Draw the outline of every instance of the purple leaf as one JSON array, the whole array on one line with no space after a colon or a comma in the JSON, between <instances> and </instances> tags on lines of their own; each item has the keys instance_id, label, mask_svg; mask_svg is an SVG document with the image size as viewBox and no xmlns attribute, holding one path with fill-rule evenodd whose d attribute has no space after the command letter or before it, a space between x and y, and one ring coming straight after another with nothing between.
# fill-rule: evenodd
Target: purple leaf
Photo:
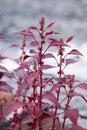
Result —
<instances>
[{"instance_id":1,"label":"purple leaf","mask_svg":"<svg viewBox=\"0 0 87 130\"><path fill-rule=\"evenodd\" d=\"M10 92L11 92L13 88L8 84L6 82L2 81L0 81L0 88L5 91Z\"/></svg>"},{"instance_id":2,"label":"purple leaf","mask_svg":"<svg viewBox=\"0 0 87 130\"><path fill-rule=\"evenodd\" d=\"M79 55L83 56L78 50L74 49L70 51L67 55L71 54L74 55Z\"/></svg>"},{"instance_id":3,"label":"purple leaf","mask_svg":"<svg viewBox=\"0 0 87 130\"><path fill-rule=\"evenodd\" d=\"M29 31L28 32L25 30L23 31L21 31L15 34L20 34L26 36L34 37L33 33Z\"/></svg>"},{"instance_id":4,"label":"purple leaf","mask_svg":"<svg viewBox=\"0 0 87 130\"><path fill-rule=\"evenodd\" d=\"M11 79L12 78L14 78L14 74L9 72L3 72L3 75Z\"/></svg>"},{"instance_id":5,"label":"purple leaf","mask_svg":"<svg viewBox=\"0 0 87 130\"><path fill-rule=\"evenodd\" d=\"M10 113L15 111L24 106L24 104L23 103L19 101L16 101L12 103L9 108L6 114L7 115L11 114Z\"/></svg>"},{"instance_id":6,"label":"purple leaf","mask_svg":"<svg viewBox=\"0 0 87 130\"><path fill-rule=\"evenodd\" d=\"M30 26L28 29L28 30L32 29L33 30L38 30L37 27L34 26Z\"/></svg>"},{"instance_id":7,"label":"purple leaf","mask_svg":"<svg viewBox=\"0 0 87 130\"><path fill-rule=\"evenodd\" d=\"M8 47L12 48L15 47L19 47L19 45L17 44L13 44Z\"/></svg>"},{"instance_id":8,"label":"purple leaf","mask_svg":"<svg viewBox=\"0 0 87 130\"><path fill-rule=\"evenodd\" d=\"M69 37L66 41L67 44L68 42L73 41L71 40L75 37L73 36Z\"/></svg>"},{"instance_id":9,"label":"purple leaf","mask_svg":"<svg viewBox=\"0 0 87 130\"><path fill-rule=\"evenodd\" d=\"M23 82L21 85L21 89L23 90L23 95L22 93L23 97L25 95L26 97L26 89L30 88L29 84L27 82Z\"/></svg>"},{"instance_id":10,"label":"purple leaf","mask_svg":"<svg viewBox=\"0 0 87 130\"><path fill-rule=\"evenodd\" d=\"M30 45L33 46L37 46L38 44L38 42L34 41L33 43L32 41Z\"/></svg>"},{"instance_id":11,"label":"purple leaf","mask_svg":"<svg viewBox=\"0 0 87 130\"><path fill-rule=\"evenodd\" d=\"M46 65L42 65L42 69L44 70L45 69L50 69L55 67L56 66Z\"/></svg>"},{"instance_id":12,"label":"purple leaf","mask_svg":"<svg viewBox=\"0 0 87 130\"><path fill-rule=\"evenodd\" d=\"M53 22L49 24L46 29L47 29L53 26L55 22Z\"/></svg>"},{"instance_id":13,"label":"purple leaf","mask_svg":"<svg viewBox=\"0 0 87 130\"><path fill-rule=\"evenodd\" d=\"M28 75L25 77L28 84L31 85L33 84L34 78L30 73L29 75Z\"/></svg>"},{"instance_id":14,"label":"purple leaf","mask_svg":"<svg viewBox=\"0 0 87 130\"><path fill-rule=\"evenodd\" d=\"M55 32L53 31L49 31L51 32L48 32L47 31L46 36L49 35L53 34Z\"/></svg>"},{"instance_id":15,"label":"purple leaf","mask_svg":"<svg viewBox=\"0 0 87 130\"><path fill-rule=\"evenodd\" d=\"M50 90L50 92L51 92L55 91L61 87L63 87L64 89L65 85L57 83L55 84L54 85Z\"/></svg>"},{"instance_id":16,"label":"purple leaf","mask_svg":"<svg viewBox=\"0 0 87 130\"><path fill-rule=\"evenodd\" d=\"M77 126L78 116L79 118L79 113L78 109L72 109L70 110L66 110L65 113L66 118L69 118L75 126L76 124Z\"/></svg>"},{"instance_id":17,"label":"purple leaf","mask_svg":"<svg viewBox=\"0 0 87 130\"><path fill-rule=\"evenodd\" d=\"M50 101L58 107L59 107L59 105L57 101L57 97L56 99L55 95L51 94L53 93L47 92L44 94L43 94L42 98L44 99L48 99Z\"/></svg>"},{"instance_id":18,"label":"purple leaf","mask_svg":"<svg viewBox=\"0 0 87 130\"><path fill-rule=\"evenodd\" d=\"M30 64L27 60L26 62L21 62L23 63L19 66L21 67L16 68L19 70L25 69L29 69L30 68Z\"/></svg>"},{"instance_id":19,"label":"purple leaf","mask_svg":"<svg viewBox=\"0 0 87 130\"><path fill-rule=\"evenodd\" d=\"M77 96L81 97L83 100L87 102L87 99L80 93L78 93L74 91L73 90L72 97Z\"/></svg>"},{"instance_id":20,"label":"purple leaf","mask_svg":"<svg viewBox=\"0 0 87 130\"><path fill-rule=\"evenodd\" d=\"M79 62L73 59L66 59L66 66L70 64L75 64L73 63Z\"/></svg>"},{"instance_id":21,"label":"purple leaf","mask_svg":"<svg viewBox=\"0 0 87 130\"><path fill-rule=\"evenodd\" d=\"M35 105L34 107L31 103L30 106L28 109L30 115L32 116L33 115L37 117L35 118L39 118L42 114L42 109L39 107Z\"/></svg>"},{"instance_id":22,"label":"purple leaf","mask_svg":"<svg viewBox=\"0 0 87 130\"><path fill-rule=\"evenodd\" d=\"M7 57L0 55L0 60L3 60L7 58Z\"/></svg>"},{"instance_id":23,"label":"purple leaf","mask_svg":"<svg viewBox=\"0 0 87 130\"><path fill-rule=\"evenodd\" d=\"M53 34L59 34L59 33L52 31L48 32L46 32L46 36Z\"/></svg>"},{"instance_id":24,"label":"purple leaf","mask_svg":"<svg viewBox=\"0 0 87 130\"><path fill-rule=\"evenodd\" d=\"M54 54L49 53L44 55L43 54L43 58L56 58L52 55Z\"/></svg>"},{"instance_id":25,"label":"purple leaf","mask_svg":"<svg viewBox=\"0 0 87 130\"><path fill-rule=\"evenodd\" d=\"M67 84L74 81L74 77L76 76L73 75L65 75L65 83Z\"/></svg>"},{"instance_id":26,"label":"purple leaf","mask_svg":"<svg viewBox=\"0 0 87 130\"><path fill-rule=\"evenodd\" d=\"M32 50L31 48L30 53L36 54L37 53L33 48Z\"/></svg>"},{"instance_id":27,"label":"purple leaf","mask_svg":"<svg viewBox=\"0 0 87 130\"><path fill-rule=\"evenodd\" d=\"M24 61L30 57L29 55L25 55L23 58L23 62Z\"/></svg>"},{"instance_id":28,"label":"purple leaf","mask_svg":"<svg viewBox=\"0 0 87 130\"><path fill-rule=\"evenodd\" d=\"M72 130L87 130L85 129L80 126L74 125L69 129Z\"/></svg>"},{"instance_id":29,"label":"purple leaf","mask_svg":"<svg viewBox=\"0 0 87 130\"><path fill-rule=\"evenodd\" d=\"M86 83L83 83L79 84L75 87L84 88L82 89L87 89L87 84Z\"/></svg>"},{"instance_id":30,"label":"purple leaf","mask_svg":"<svg viewBox=\"0 0 87 130\"><path fill-rule=\"evenodd\" d=\"M65 44L61 41L55 40L57 39L49 38L50 42L51 41L49 46L66 46L66 44Z\"/></svg>"}]
</instances>

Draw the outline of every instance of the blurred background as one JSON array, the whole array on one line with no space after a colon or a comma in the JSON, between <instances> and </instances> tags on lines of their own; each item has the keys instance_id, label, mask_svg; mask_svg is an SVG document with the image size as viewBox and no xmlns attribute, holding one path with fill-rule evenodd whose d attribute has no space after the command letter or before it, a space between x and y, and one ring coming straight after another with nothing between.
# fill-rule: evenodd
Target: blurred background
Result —
<instances>
[{"instance_id":1,"label":"blurred background","mask_svg":"<svg viewBox=\"0 0 87 130\"><path fill-rule=\"evenodd\" d=\"M54 21L55 23L55 25L53 27L55 30L56 31L60 33L59 36L64 38L65 40L70 36L74 35L75 37L72 42L72 46L76 48L82 52L84 56L80 58L80 62L74 65L73 65L72 69L70 68L69 68L66 70L73 74L74 73L78 79L80 79L83 81L87 82L87 37L87 0L0 0L0 34L4 36L5 38L2 40L0 40L0 53L2 53L5 55L11 55L15 56L17 54L17 50L16 52L12 50L12 51L7 49L7 45L8 46L11 44L16 43L18 42L20 38L16 35L14 33L28 28L29 26L34 25L38 25L39 21L39 19L43 16L44 16L46 20L46 24L47 24ZM87 115L87 104L85 107L84 104L79 103L79 106L76 102L78 101L74 101L74 104L77 104L77 108L78 106L81 110L81 112L83 115ZM12 66L13 68L14 63L13 62L11 67L11 61L7 61L3 63L11 70ZM87 124L86 120L80 120L80 122L86 129L87 127L86 123ZM86 96L87 94L86 92L85 92L84 93ZM83 107L84 109L86 111L83 111Z\"/></svg>"},{"instance_id":2,"label":"blurred background","mask_svg":"<svg viewBox=\"0 0 87 130\"><path fill-rule=\"evenodd\" d=\"M35 25L38 24L39 19L43 16L45 16L47 23L54 21L55 21L55 25L54 28L63 35L62 36L66 38L71 35L75 35L75 41L77 41L76 45L77 44L81 44L87 42L87 0L43 0L45 1L41 0L0 0L0 33L8 37L9 40L12 40L11 37L9 38L10 35L16 31L18 31L27 28L31 25Z\"/></svg>"}]
</instances>

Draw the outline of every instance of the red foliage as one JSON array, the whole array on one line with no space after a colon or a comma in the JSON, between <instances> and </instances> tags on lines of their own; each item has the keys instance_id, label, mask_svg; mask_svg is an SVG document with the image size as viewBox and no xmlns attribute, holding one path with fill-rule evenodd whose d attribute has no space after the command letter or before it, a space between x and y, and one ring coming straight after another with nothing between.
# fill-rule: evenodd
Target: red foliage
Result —
<instances>
[{"instance_id":1,"label":"red foliage","mask_svg":"<svg viewBox=\"0 0 87 130\"><path fill-rule=\"evenodd\" d=\"M0 100L0 117L1 117L0 121L4 120L5 122L5 117L6 116L13 112L14 112L14 114L11 120L12 121L10 125L6 130L10 129L11 130L22 130L22 125L26 125L29 130L29 124L31 129L32 130L36 130L38 127L38 130L44 129L43 120L47 119L48 118L52 119L51 124L49 128L50 130L54 130L57 128L60 128L60 130L64 130L64 128L66 124L66 119L68 118L72 124L72 126L69 130L86 130L78 125L79 114L79 110L75 108L72 108L70 104L73 97L78 96L85 100L87 103L87 101L84 95L75 91L76 88L79 88L87 90L87 84L85 83L77 82L76 84L75 76L70 74L66 74L65 71L66 66L70 64L76 63L77 61L71 57L72 58L67 58L68 54L70 56L76 55L83 56L78 50L74 49L73 49L66 54L65 55L65 50L68 46L69 48L72 47L67 44L72 41L73 37L73 36L69 37L65 42L62 38L59 39L54 36L59 33L52 30L50 32L51 27L55 24L53 22L49 24L45 27L45 22L44 17L42 17L39 23L39 27L31 26L26 30L21 31L15 34L19 34L22 35L22 43L21 47L17 44L13 44L10 46L11 48L15 47L19 47L21 51L21 55L18 59L14 59L12 60L18 64L18 68L14 70L13 71L12 73L8 71L5 67L1 66L0 67L1 72L0 75L0 80L1 78L0 85L1 87L0 92L2 92L2 90L7 92L12 93L13 89L13 86L10 86L7 82L2 80L3 76L8 77L10 81L11 80L14 80L16 84L16 93L13 94L13 101L10 102L10 108L8 105L8 111L3 116L3 99ZM49 70L57 68L56 74L57 72L57 77L54 77L50 75L45 75L44 70L50 69ZM50 65L49 61L46 64L44 61L45 59L49 60L49 59L49 58L56 61L56 64ZM56 53L57 57L53 55L53 52L49 52L51 48L56 48L57 52ZM0 54L0 61L2 61L8 57L1 56ZM60 98L62 93L62 89L64 91L64 95ZM24 112L28 112L26 116L23 116ZM21 112L17 112L19 108L21 108ZM57 121L58 127L54 127ZM27 42L25 42L29 40L29 44L27 47ZM62 118L62 123L60 123L60 118ZM25 51L28 50L28 52ZM61 110L62 112L59 111Z\"/></svg>"}]
</instances>

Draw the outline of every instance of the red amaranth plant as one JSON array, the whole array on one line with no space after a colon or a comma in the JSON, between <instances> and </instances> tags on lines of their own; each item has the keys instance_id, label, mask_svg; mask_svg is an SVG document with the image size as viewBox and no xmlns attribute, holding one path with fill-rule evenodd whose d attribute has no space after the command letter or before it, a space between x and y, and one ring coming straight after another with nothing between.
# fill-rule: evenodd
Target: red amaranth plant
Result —
<instances>
[{"instance_id":1,"label":"red amaranth plant","mask_svg":"<svg viewBox=\"0 0 87 130\"><path fill-rule=\"evenodd\" d=\"M15 80L17 87L16 93L12 94L13 98L13 100L10 104L10 108L8 105L8 110L4 113L4 117L3 114L3 110L4 104L2 107L2 102L4 98L0 98L0 116L4 121L2 122L6 123L4 118L7 117L13 112L11 119L9 119L9 128L5 127L6 130L24 130L23 126L26 126L26 130L54 130L58 129L60 130L64 130L66 125L66 120L69 119L72 124L68 129L71 130L85 130L85 129L78 125L79 111L77 108L71 106L72 99L77 96L81 97L87 103L87 99L82 94L77 92L76 89L79 88L86 89L87 91L87 84L75 79L75 75L67 74L66 75L65 70L69 64L73 64L77 62L74 58L70 57L71 56L75 55L76 56L82 56L82 55L78 50L74 49L73 49L66 53L66 49L69 48L71 49L70 43L73 38L73 36L69 37L65 42L63 38L58 38L58 33L52 30L51 29L54 24L54 22L50 23L47 27L45 24L45 20L42 16L39 23L39 27L33 26L30 27L26 30L21 31L15 34L21 34L22 36L22 43L20 47L18 44L14 44L9 47L19 47L19 50L21 50L21 55L16 59L12 59L19 65L11 74L5 67L1 66L0 65L0 69L3 70L0 75L0 76L2 80L3 75L9 78L13 78ZM0 86L0 91L5 91L9 93L12 91L12 86L9 86L6 82L2 81L0 81L1 87ZM56 69L57 77L51 75L45 74L46 70L50 70L51 69ZM44 122L48 120L46 119L50 119L51 122L49 128L44 125ZM46 63L46 58L49 62L49 58L50 59L56 63L56 64L51 65ZM55 49L56 53L56 57L54 54L50 49ZM7 57L0 56L0 60L2 60ZM62 92L64 92L64 95L62 95ZM17 111L20 109L20 112ZM62 122L60 121L62 118ZM1 127L2 129L2 125L0 125Z\"/></svg>"}]
</instances>

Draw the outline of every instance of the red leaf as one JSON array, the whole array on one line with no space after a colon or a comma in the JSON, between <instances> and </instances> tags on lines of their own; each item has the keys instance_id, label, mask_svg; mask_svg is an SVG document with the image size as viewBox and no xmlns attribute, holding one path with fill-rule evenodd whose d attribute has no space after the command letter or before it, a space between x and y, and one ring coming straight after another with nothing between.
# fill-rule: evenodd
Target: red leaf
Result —
<instances>
[{"instance_id":1,"label":"red leaf","mask_svg":"<svg viewBox=\"0 0 87 130\"><path fill-rule=\"evenodd\" d=\"M29 45L36 46L38 45L38 42L34 41L36 42L31 42L31 44Z\"/></svg>"},{"instance_id":2,"label":"red leaf","mask_svg":"<svg viewBox=\"0 0 87 130\"><path fill-rule=\"evenodd\" d=\"M50 69L55 67L56 66L46 65L42 65L42 69L44 70L45 69Z\"/></svg>"},{"instance_id":3,"label":"red leaf","mask_svg":"<svg viewBox=\"0 0 87 130\"><path fill-rule=\"evenodd\" d=\"M31 49L30 52L31 53L35 54L36 53L37 53L35 50Z\"/></svg>"},{"instance_id":4,"label":"red leaf","mask_svg":"<svg viewBox=\"0 0 87 130\"><path fill-rule=\"evenodd\" d=\"M80 126L74 125L69 129L72 130L87 130L85 129Z\"/></svg>"},{"instance_id":5,"label":"red leaf","mask_svg":"<svg viewBox=\"0 0 87 130\"><path fill-rule=\"evenodd\" d=\"M55 32L53 31L49 31L51 32L48 32L47 31L46 36L49 35L53 34Z\"/></svg>"},{"instance_id":6,"label":"red leaf","mask_svg":"<svg viewBox=\"0 0 87 130\"><path fill-rule=\"evenodd\" d=\"M82 89L87 89L87 84L86 83L83 83L79 84L75 87L84 88Z\"/></svg>"},{"instance_id":7,"label":"red leaf","mask_svg":"<svg viewBox=\"0 0 87 130\"><path fill-rule=\"evenodd\" d=\"M49 53L44 55L43 54L43 58L56 58L52 55L54 54Z\"/></svg>"},{"instance_id":8,"label":"red leaf","mask_svg":"<svg viewBox=\"0 0 87 130\"><path fill-rule=\"evenodd\" d=\"M30 57L29 55L25 55L23 58L23 61Z\"/></svg>"},{"instance_id":9,"label":"red leaf","mask_svg":"<svg viewBox=\"0 0 87 130\"><path fill-rule=\"evenodd\" d=\"M23 31L21 31L15 34L19 34L27 36L34 37L33 33L29 31L28 32L25 30Z\"/></svg>"},{"instance_id":10,"label":"red leaf","mask_svg":"<svg viewBox=\"0 0 87 130\"><path fill-rule=\"evenodd\" d=\"M50 46L66 46L66 44L65 44L61 41L55 40L57 39L50 38L48 39L52 42L50 42Z\"/></svg>"},{"instance_id":11,"label":"red leaf","mask_svg":"<svg viewBox=\"0 0 87 130\"><path fill-rule=\"evenodd\" d=\"M63 87L64 89L65 85L57 83L55 84L54 85L50 90L50 92L56 91L58 88Z\"/></svg>"},{"instance_id":12,"label":"red leaf","mask_svg":"<svg viewBox=\"0 0 87 130\"><path fill-rule=\"evenodd\" d=\"M12 48L15 47L19 47L19 45L17 44L12 44L12 45L8 47Z\"/></svg>"},{"instance_id":13,"label":"red leaf","mask_svg":"<svg viewBox=\"0 0 87 130\"><path fill-rule=\"evenodd\" d=\"M12 73L7 72L3 72L3 75L11 79L12 78L14 78L14 74Z\"/></svg>"},{"instance_id":14,"label":"red leaf","mask_svg":"<svg viewBox=\"0 0 87 130\"><path fill-rule=\"evenodd\" d=\"M30 74L25 77L29 85L32 85L34 80L34 77Z\"/></svg>"},{"instance_id":15,"label":"red leaf","mask_svg":"<svg viewBox=\"0 0 87 130\"><path fill-rule=\"evenodd\" d=\"M58 101L57 103L57 98L51 93L49 92L45 92L47 93L43 94L42 98L45 99L47 99L57 106L59 106Z\"/></svg>"},{"instance_id":16,"label":"red leaf","mask_svg":"<svg viewBox=\"0 0 87 130\"><path fill-rule=\"evenodd\" d=\"M39 118L42 114L42 109L39 107L35 105L33 106L31 103L30 106L28 109L30 115L32 116L32 115L36 117L37 118Z\"/></svg>"},{"instance_id":17,"label":"red leaf","mask_svg":"<svg viewBox=\"0 0 87 130\"><path fill-rule=\"evenodd\" d=\"M66 43L70 42L74 37L75 36L73 36L69 37L66 41Z\"/></svg>"},{"instance_id":18,"label":"red leaf","mask_svg":"<svg viewBox=\"0 0 87 130\"><path fill-rule=\"evenodd\" d=\"M79 62L73 59L66 59L66 66L70 64L72 64L77 62Z\"/></svg>"},{"instance_id":19,"label":"red leaf","mask_svg":"<svg viewBox=\"0 0 87 130\"><path fill-rule=\"evenodd\" d=\"M19 101L15 101L15 102L11 104L6 114L7 115L8 115L13 112L24 106L24 104L23 103Z\"/></svg>"},{"instance_id":20,"label":"red leaf","mask_svg":"<svg viewBox=\"0 0 87 130\"><path fill-rule=\"evenodd\" d=\"M87 99L80 93L78 93L74 91L73 90L72 97L77 96L81 97L83 100L87 102Z\"/></svg>"},{"instance_id":21,"label":"red leaf","mask_svg":"<svg viewBox=\"0 0 87 130\"><path fill-rule=\"evenodd\" d=\"M52 27L55 22L53 22L49 24L46 29L50 28L51 27Z\"/></svg>"},{"instance_id":22,"label":"red leaf","mask_svg":"<svg viewBox=\"0 0 87 130\"><path fill-rule=\"evenodd\" d=\"M74 55L79 55L83 56L78 50L74 49L70 51L67 55L71 54Z\"/></svg>"},{"instance_id":23,"label":"red leaf","mask_svg":"<svg viewBox=\"0 0 87 130\"><path fill-rule=\"evenodd\" d=\"M37 27L33 26L31 26L27 29L29 30L30 29L34 30L38 30Z\"/></svg>"},{"instance_id":24,"label":"red leaf","mask_svg":"<svg viewBox=\"0 0 87 130\"><path fill-rule=\"evenodd\" d=\"M66 118L69 118L75 126L76 124L77 126L78 116L79 118L79 113L78 109L72 109L70 110L66 110L65 113Z\"/></svg>"},{"instance_id":25,"label":"red leaf","mask_svg":"<svg viewBox=\"0 0 87 130\"><path fill-rule=\"evenodd\" d=\"M3 60L7 58L7 57L0 55L0 60Z\"/></svg>"},{"instance_id":26,"label":"red leaf","mask_svg":"<svg viewBox=\"0 0 87 130\"><path fill-rule=\"evenodd\" d=\"M23 72L23 69L29 69L30 67L30 66L29 62L23 62L15 71L19 73L21 69L21 72Z\"/></svg>"},{"instance_id":27,"label":"red leaf","mask_svg":"<svg viewBox=\"0 0 87 130\"><path fill-rule=\"evenodd\" d=\"M6 82L2 81L0 81L0 88L5 91L10 92L11 92L13 88L8 84Z\"/></svg>"},{"instance_id":28,"label":"red leaf","mask_svg":"<svg viewBox=\"0 0 87 130\"><path fill-rule=\"evenodd\" d=\"M59 34L59 33L52 31L48 32L46 32L46 37L48 35L55 34Z\"/></svg>"}]
</instances>

